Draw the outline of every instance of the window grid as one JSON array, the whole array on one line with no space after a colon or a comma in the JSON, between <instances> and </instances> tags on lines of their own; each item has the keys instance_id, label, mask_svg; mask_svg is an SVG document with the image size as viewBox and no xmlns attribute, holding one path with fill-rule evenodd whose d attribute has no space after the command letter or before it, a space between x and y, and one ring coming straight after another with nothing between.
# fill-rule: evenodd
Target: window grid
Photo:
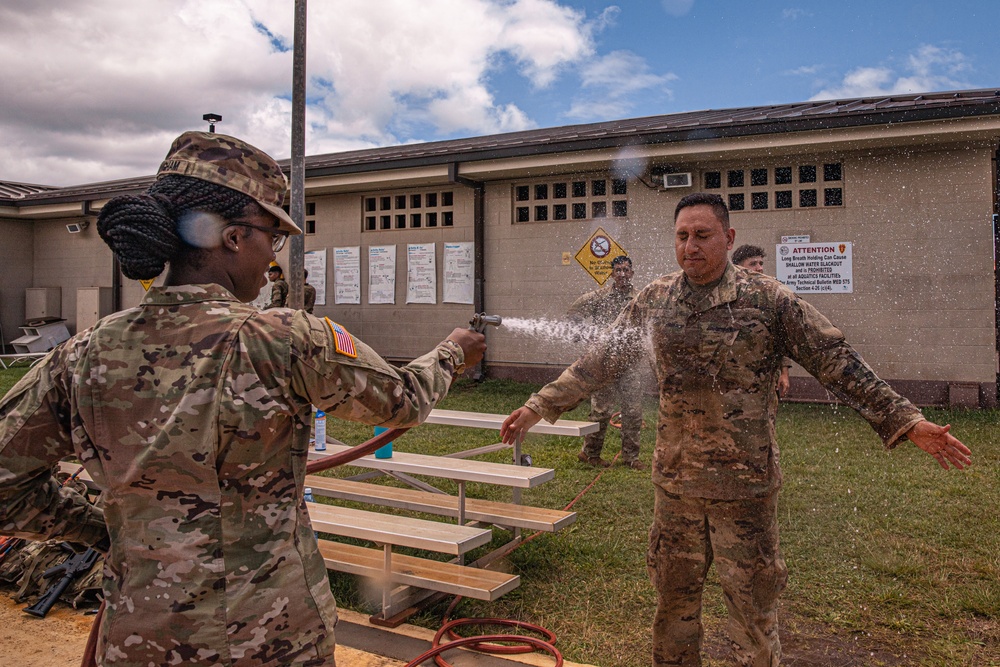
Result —
<instances>
[{"instance_id":1,"label":"window grid","mask_svg":"<svg viewBox=\"0 0 1000 667\"><path fill-rule=\"evenodd\" d=\"M813 163L739 169L727 168L702 172L702 188L709 193L715 191L722 195L731 211L759 211L827 207L843 207L845 201L843 167L841 162L817 162Z\"/></svg>"},{"instance_id":2,"label":"window grid","mask_svg":"<svg viewBox=\"0 0 1000 667\"><path fill-rule=\"evenodd\" d=\"M576 176L557 180L512 185L512 219L515 224L522 223L580 220L594 220L612 217L617 218L626 218L628 214L628 186L626 180L601 176Z\"/></svg>"},{"instance_id":3,"label":"window grid","mask_svg":"<svg viewBox=\"0 0 1000 667\"><path fill-rule=\"evenodd\" d=\"M452 191L440 191L436 190L385 195L373 194L365 195L361 197L362 227L364 232L377 231L449 227L454 226L454 199Z\"/></svg>"}]
</instances>

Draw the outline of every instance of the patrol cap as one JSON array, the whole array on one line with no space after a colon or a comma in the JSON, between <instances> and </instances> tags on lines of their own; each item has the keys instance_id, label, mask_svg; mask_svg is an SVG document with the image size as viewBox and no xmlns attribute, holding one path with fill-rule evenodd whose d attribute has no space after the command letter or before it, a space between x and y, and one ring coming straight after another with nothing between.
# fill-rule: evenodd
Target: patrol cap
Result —
<instances>
[{"instance_id":1,"label":"patrol cap","mask_svg":"<svg viewBox=\"0 0 1000 667\"><path fill-rule=\"evenodd\" d=\"M279 229L294 235L303 233L281 206L288 188L287 179L276 162L263 151L237 138L215 133L188 131L175 139L157 173L157 179L167 175L181 175L206 181L242 192L252 198L279 221Z\"/></svg>"}]
</instances>

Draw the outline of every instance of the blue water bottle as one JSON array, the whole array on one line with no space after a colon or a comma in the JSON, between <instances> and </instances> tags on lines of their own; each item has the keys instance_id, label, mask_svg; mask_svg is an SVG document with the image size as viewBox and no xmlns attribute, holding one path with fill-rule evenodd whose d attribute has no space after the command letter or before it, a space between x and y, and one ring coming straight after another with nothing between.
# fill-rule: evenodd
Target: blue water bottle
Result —
<instances>
[{"instance_id":1,"label":"blue water bottle","mask_svg":"<svg viewBox=\"0 0 1000 667\"><path fill-rule=\"evenodd\" d=\"M391 441L386 444L375 451L375 458L380 459L385 459L392 458L393 452L393 444ZM376 436L388 430L386 427L374 426L374 433Z\"/></svg>"},{"instance_id":2,"label":"blue water bottle","mask_svg":"<svg viewBox=\"0 0 1000 667\"><path fill-rule=\"evenodd\" d=\"M324 451L327 449L326 440L326 417L324 411L317 409L315 414L314 427L314 445L315 451Z\"/></svg>"}]
</instances>

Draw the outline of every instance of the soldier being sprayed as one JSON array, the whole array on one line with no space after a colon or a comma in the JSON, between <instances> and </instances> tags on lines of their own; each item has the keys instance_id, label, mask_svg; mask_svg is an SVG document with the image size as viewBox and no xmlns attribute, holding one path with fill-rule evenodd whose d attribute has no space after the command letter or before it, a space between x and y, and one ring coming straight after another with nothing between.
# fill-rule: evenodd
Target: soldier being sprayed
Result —
<instances>
[{"instance_id":1,"label":"soldier being sprayed","mask_svg":"<svg viewBox=\"0 0 1000 667\"><path fill-rule=\"evenodd\" d=\"M168 267L163 286L151 289L140 306L110 316L57 348L25 376L0 403L0 533L36 539L61 538L106 550L104 588L107 606L99 631L97 658L100 665L334 665L336 607L303 498L311 407L366 424L405 427L422 422L464 366L478 363L486 347L482 334L461 327L427 354L398 370L336 323L285 307L260 311L248 305L264 285L264 273L289 234L301 233L281 207L288 184L275 160L242 141L219 134L186 133L177 139L146 194L113 198L102 210L97 227L130 279L152 279ZM107 495L103 513L49 475L53 464L67 456L77 456Z\"/></svg>"},{"instance_id":2,"label":"soldier being sprayed","mask_svg":"<svg viewBox=\"0 0 1000 667\"><path fill-rule=\"evenodd\" d=\"M512 443L542 418L552 421L637 361L650 340L660 389L657 435L652 474L656 499L647 555L648 572L659 597L653 625L653 665L700 666L702 592L708 568L715 561L729 613L729 634L740 666L775 667L780 659L776 608L788 574L778 546L777 497L782 482L774 431L778 397L775 389L783 356L796 361L842 401L859 411L890 449L908 440L934 457L943 468L969 466L971 452L944 427L926 421L918 409L883 382L823 315L779 282L761 274L736 269L727 259L736 234L721 196L698 193L682 198L675 211L675 252L681 271L659 278L643 289L615 322L616 337L597 343L578 361L509 416L502 428L503 441Z\"/></svg>"}]
</instances>

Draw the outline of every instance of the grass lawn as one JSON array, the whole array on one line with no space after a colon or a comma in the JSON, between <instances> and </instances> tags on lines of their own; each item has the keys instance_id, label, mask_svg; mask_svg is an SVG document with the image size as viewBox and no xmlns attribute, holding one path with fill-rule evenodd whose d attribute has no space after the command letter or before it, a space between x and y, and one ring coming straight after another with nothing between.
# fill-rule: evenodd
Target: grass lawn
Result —
<instances>
[{"instance_id":1,"label":"grass lawn","mask_svg":"<svg viewBox=\"0 0 1000 667\"><path fill-rule=\"evenodd\" d=\"M907 665L980 667L1000 664L1000 476L1000 430L996 411L969 412L927 411L929 419L953 425L954 432L973 450L974 466L965 472L943 472L934 460L911 445L886 453L874 432L850 408L787 404L779 410L778 433L785 479L780 508L783 551L791 577L782 601L782 639L788 663L799 665ZM453 617L511 617L543 625L556 633L566 658L605 667L649 665L651 619L656 600L646 577L644 556L653 500L649 473L613 466L573 507L579 518L569 529L535 539L514 551L508 565L521 576L521 586L494 603L463 599ZM524 445L536 466L556 468L556 479L524 494L525 503L552 508L564 508L598 473L575 460L580 444L576 438L530 436ZM441 408L501 413L517 408L535 386L489 380L481 385L458 383ZM402 451L439 454L496 442L495 432L424 424L401 437L395 446ZM707 666L725 665L724 602L713 570L705 600ZM378 611L378 604L367 600L353 577L335 574L331 578L340 603L368 614ZM354 445L370 437L370 428L331 420L327 433ZM650 463L654 437L655 404L647 402L640 458ZM510 491L469 484L468 495L508 501ZM415 623L438 628L446 602L414 618ZM606 459L617 453L620 441L616 432L608 436ZM586 405L566 417L586 420ZM348 467L333 474L347 475L359 471ZM509 453L485 457L504 462ZM496 530L500 543L510 536Z\"/></svg>"},{"instance_id":2,"label":"grass lawn","mask_svg":"<svg viewBox=\"0 0 1000 667\"><path fill-rule=\"evenodd\" d=\"M955 412L926 410L931 420L953 424L953 432L973 450L974 466L965 472L943 472L930 457L908 444L888 454L866 423L847 407L783 404L777 424L785 481L780 504L782 547L791 574L780 617L787 664L837 667L895 665L986 667L1000 666L1000 432L997 411ZM653 499L649 473L613 466L573 507L579 518L569 529L532 540L512 553L508 566L521 576L521 586L494 603L463 599L452 617L509 617L544 625L558 635L558 645L568 659L608 667L649 665L650 625L655 599L645 574L644 552ZM526 504L563 508L599 473L575 460L581 442L573 438L531 435L524 446L536 466L556 468L556 479L522 494ZM478 385L461 380L440 407L503 414L519 406L535 386L491 380ZM394 444L399 451L440 454L493 443L498 438L493 431L426 425L413 429ZM725 666L724 603L713 571L705 597L707 667ZM340 604L368 614L379 610L353 576L332 573L331 582ZM371 437L371 428L330 419L328 434L353 445ZM654 403L646 405L641 458L649 464L653 447ZM469 496L509 501L510 490L469 483ZM411 622L437 628L448 601L415 616ZM0 392L6 391L25 371L0 371ZM608 438L606 458L616 455L620 441L615 431ZM507 462L509 451L481 458ZM566 418L586 419L585 405ZM346 467L327 474L348 475L359 469ZM496 529L495 545L510 538Z\"/></svg>"}]
</instances>

